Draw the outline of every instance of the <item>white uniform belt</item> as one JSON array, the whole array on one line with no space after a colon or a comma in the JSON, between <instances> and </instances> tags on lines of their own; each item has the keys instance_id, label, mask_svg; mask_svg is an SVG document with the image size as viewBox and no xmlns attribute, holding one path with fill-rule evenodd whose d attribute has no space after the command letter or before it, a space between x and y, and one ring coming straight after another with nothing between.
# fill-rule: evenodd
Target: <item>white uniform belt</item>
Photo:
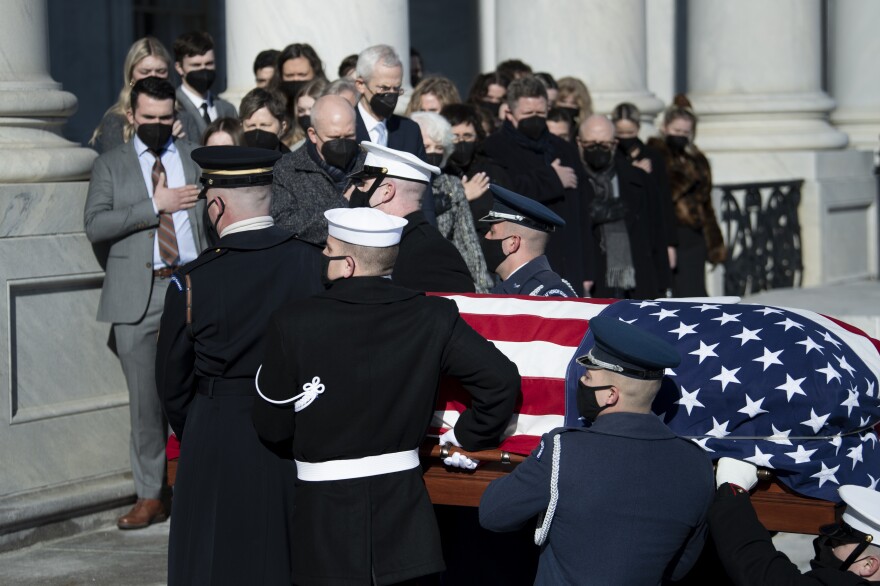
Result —
<instances>
[{"instance_id":1,"label":"white uniform belt","mask_svg":"<svg viewBox=\"0 0 880 586\"><path fill-rule=\"evenodd\" d=\"M418 467L420 463L417 449L353 459L336 460L316 463L296 461L298 479L304 481L332 481L368 477L408 470Z\"/></svg>"}]
</instances>

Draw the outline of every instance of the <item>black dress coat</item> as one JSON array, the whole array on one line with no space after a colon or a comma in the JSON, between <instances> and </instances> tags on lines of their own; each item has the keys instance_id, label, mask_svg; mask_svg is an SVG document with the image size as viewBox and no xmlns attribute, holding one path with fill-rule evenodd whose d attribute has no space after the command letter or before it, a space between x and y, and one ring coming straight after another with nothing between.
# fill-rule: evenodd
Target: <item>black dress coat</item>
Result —
<instances>
[{"instance_id":1,"label":"black dress coat","mask_svg":"<svg viewBox=\"0 0 880 586\"><path fill-rule=\"evenodd\" d=\"M709 511L709 528L720 559L732 582L738 586L853 586L871 583L850 572L824 568L815 569L803 574L786 556L775 548L770 535L758 519L748 493L735 492L728 484L722 484Z\"/></svg>"},{"instance_id":2,"label":"black dress coat","mask_svg":"<svg viewBox=\"0 0 880 586\"><path fill-rule=\"evenodd\" d=\"M157 386L168 421L182 443L175 488L170 530L168 584L290 584L290 515L293 507L291 490L295 474L292 462L277 455L259 440L250 420L255 394L254 379L263 354L263 335L272 312L286 302L321 291L319 249L299 241L277 227L229 234L171 278L160 328L156 364ZM191 282L192 328L187 327L187 275Z\"/></svg>"},{"instance_id":3,"label":"black dress coat","mask_svg":"<svg viewBox=\"0 0 880 586\"><path fill-rule=\"evenodd\" d=\"M272 443L292 439L295 460L312 463L364 457L417 449L423 440L434 411L440 375L457 377L472 396L472 403L455 424L456 437L467 450L495 447L511 416L521 385L516 366L462 320L453 301L398 287L383 277L357 277L337 281L326 291L302 303L289 304L275 313L266 336L266 354L258 379L261 394L278 402L298 394L305 384L322 384L324 390L307 406L297 413L290 404L277 406L259 399L254 410L254 423L260 435ZM444 570L437 525L419 467L409 470L347 480L297 481L294 520L294 582L299 585L342 584L389 584Z\"/></svg>"},{"instance_id":4,"label":"black dress coat","mask_svg":"<svg viewBox=\"0 0 880 586\"><path fill-rule=\"evenodd\" d=\"M615 157L615 166L621 198L626 208L625 220L635 274L636 287L625 294L631 299L651 299L665 296L666 291L671 285L671 276L668 259L666 234L664 230L660 201L655 184L643 170L632 166L630 162L621 157ZM622 293L607 286L605 278L606 258L600 247L601 235L601 226L593 223L592 228L593 249L595 253L596 278L592 292L594 297L619 297ZM589 215L589 208L585 207L584 214ZM583 220L586 227L589 220Z\"/></svg>"},{"instance_id":5,"label":"black dress coat","mask_svg":"<svg viewBox=\"0 0 880 586\"><path fill-rule=\"evenodd\" d=\"M422 211L404 216L408 223L404 227L400 243L399 252L392 275L395 284L419 291L432 292L457 292L474 293L475 289L472 278L465 262L455 246L425 219Z\"/></svg>"},{"instance_id":6,"label":"black dress coat","mask_svg":"<svg viewBox=\"0 0 880 586\"><path fill-rule=\"evenodd\" d=\"M552 234L545 253L551 264L581 295L583 280L593 280L595 276L593 253L590 247L592 242L588 237L590 230L583 227L582 208L588 204L592 192L587 186L586 176L576 148L571 144L547 132L539 141L531 141L514 128L507 120L499 130L485 139L482 146L483 153L502 167L510 180L510 189L540 202L562 217L567 224ZM559 159L562 165L574 168L578 178L578 189L565 189L551 165L555 159Z\"/></svg>"},{"instance_id":7,"label":"black dress coat","mask_svg":"<svg viewBox=\"0 0 880 586\"><path fill-rule=\"evenodd\" d=\"M675 214L672 199L668 173L666 166L665 158L663 153L639 140L638 145L638 154L634 157L620 148L617 150L631 162L635 161L648 160L652 166L649 176L656 187L656 192L659 197L662 220L667 246L672 247L678 247L678 239Z\"/></svg>"}]
</instances>

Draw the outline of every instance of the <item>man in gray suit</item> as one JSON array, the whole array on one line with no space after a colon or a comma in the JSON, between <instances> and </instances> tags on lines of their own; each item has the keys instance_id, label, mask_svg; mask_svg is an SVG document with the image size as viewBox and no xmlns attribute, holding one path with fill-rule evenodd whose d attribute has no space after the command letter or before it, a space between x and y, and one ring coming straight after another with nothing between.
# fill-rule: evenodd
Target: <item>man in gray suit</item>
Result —
<instances>
[{"instance_id":1,"label":"man in gray suit","mask_svg":"<svg viewBox=\"0 0 880 586\"><path fill-rule=\"evenodd\" d=\"M213 94L210 89L216 79L214 44L211 35L205 32L190 32L179 36L172 45L175 56L175 69L183 82L177 89L177 101L188 115L182 119L187 140L200 145L207 125L219 118L229 117L238 118L237 110L232 104Z\"/></svg>"},{"instance_id":2,"label":"man in gray suit","mask_svg":"<svg viewBox=\"0 0 880 586\"><path fill-rule=\"evenodd\" d=\"M131 426L131 462L138 499L132 510L117 521L120 529L137 529L165 519L166 513L160 499L164 476L165 425L155 383L156 340L168 281L176 267L195 259L206 244L203 223L204 203L197 199L200 190L195 184L200 171L190 156L193 146L183 141L175 142L170 132L175 118L175 90L168 81L152 77L138 81L131 91L131 110L126 114L136 130L132 140L101 155L95 162L84 211L85 230L90 242L109 244L109 254L97 320L112 323L119 357L129 387Z\"/></svg>"}]
</instances>

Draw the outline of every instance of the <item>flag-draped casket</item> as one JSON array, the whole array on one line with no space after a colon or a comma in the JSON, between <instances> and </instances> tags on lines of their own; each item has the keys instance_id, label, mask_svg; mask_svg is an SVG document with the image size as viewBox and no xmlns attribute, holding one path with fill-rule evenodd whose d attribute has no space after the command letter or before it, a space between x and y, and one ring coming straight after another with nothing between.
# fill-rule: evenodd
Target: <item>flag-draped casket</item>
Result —
<instances>
[{"instance_id":1,"label":"flag-draped casket","mask_svg":"<svg viewBox=\"0 0 880 586\"><path fill-rule=\"evenodd\" d=\"M849 325L809 311L750 304L701 301L630 301L467 295L453 295L463 318L517 364L522 378L522 396L500 449L525 455L533 449L542 433L563 425L579 425L574 392L583 369L573 359L593 346L588 321L598 313L613 316L648 330L675 345L683 359L680 367L668 371L653 409L673 431L698 443L714 459L728 455L772 470L778 480L799 494L838 502L837 487L846 483L876 488L880 477L880 453L874 428L880 420L880 343ZM452 381L443 382L434 424L438 430L452 426L468 401L465 392Z\"/></svg>"}]
</instances>

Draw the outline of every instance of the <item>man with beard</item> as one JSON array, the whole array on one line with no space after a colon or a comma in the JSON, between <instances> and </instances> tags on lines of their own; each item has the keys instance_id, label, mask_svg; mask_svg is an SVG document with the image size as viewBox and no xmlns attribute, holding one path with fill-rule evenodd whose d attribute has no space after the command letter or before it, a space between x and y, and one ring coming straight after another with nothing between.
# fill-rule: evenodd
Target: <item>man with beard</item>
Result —
<instances>
[{"instance_id":1,"label":"man with beard","mask_svg":"<svg viewBox=\"0 0 880 586\"><path fill-rule=\"evenodd\" d=\"M592 115L581 123L578 135L578 144L582 152L588 180L593 192L592 200L584 210L583 227L592 226L591 237L595 254L596 279L591 293L595 297L650 299L664 296L670 284L670 272L660 200L654 183L646 173L615 154L617 150L613 124L604 116Z\"/></svg>"},{"instance_id":2,"label":"man with beard","mask_svg":"<svg viewBox=\"0 0 880 586\"><path fill-rule=\"evenodd\" d=\"M511 190L543 203L566 222L565 228L554 233L547 246L547 256L552 266L579 291L592 286L593 276L593 264L592 240L584 236L590 233L590 226L582 225L582 208L589 204L590 192L576 148L571 144L551 134L547 129L546 118L548 109L546 88L542 82L533 76L525 76L508 85L506 98L508 107L502 127L483 142L483 152L502 167L509 177Z\"/></svg>"},{"instance_id":3,"label":"man with beard","mask_svg":"<svg viewBox=\"0 0 880 586\"><path fill-rule=\"evenodd\" d=\"M131 108L126 115L136 131L133 139L101 155L94 164L84 211L86 237L93 243L109 243L109 253L97 317L98 321L112 323L116 347L129 390L131 426L130 453L134 483L138 499L134 507L117 521L119 529L140 529L166 518L166 512L160 498L164 483L166 430L155 382L156 339L170 277L177 268L195 259L207 243L203 224L204 204L196 200L200 189L195 184L199 169L190 157L192 146L184 141L174 141L173 136L175 89L167 80L149 76L134 84L131 94Z\"/></svg>"},{"instance_id":4,"label":"man with beard","mask_svg":"<svg viewBox=\"0 0 880 586\"><path fill-rule=\"evenodd\" d=\"M188 115L184 120L186 124L184 128L187 139L199 144L208 125L219 118L237 118L237 111L232 104L213 94L210 90L216 78L216 66L213 39L209 33L196 31L183 34L176 39L173 45L175 60L175 69L183 81L177 89L177 101Z\"/></svg>"},{"instance_id":5,"label":"man with beard","mask_svg":"<svg viewBox=\"0 0 880 586\"><path fill-rule=\"evenodd\" d=\"M319 98L312 107L310 127L304 145L285 156L275 165L271 214L277 225L298 235L300 239L322 246L327 242L327 222L323 215L326 210L346 206L347 202L342 194L348 183L347 174L351 172L357 160L359 151L355 129L355 111L347 100L340 96L330 95Z\"/></svg>"}]
</instances>

